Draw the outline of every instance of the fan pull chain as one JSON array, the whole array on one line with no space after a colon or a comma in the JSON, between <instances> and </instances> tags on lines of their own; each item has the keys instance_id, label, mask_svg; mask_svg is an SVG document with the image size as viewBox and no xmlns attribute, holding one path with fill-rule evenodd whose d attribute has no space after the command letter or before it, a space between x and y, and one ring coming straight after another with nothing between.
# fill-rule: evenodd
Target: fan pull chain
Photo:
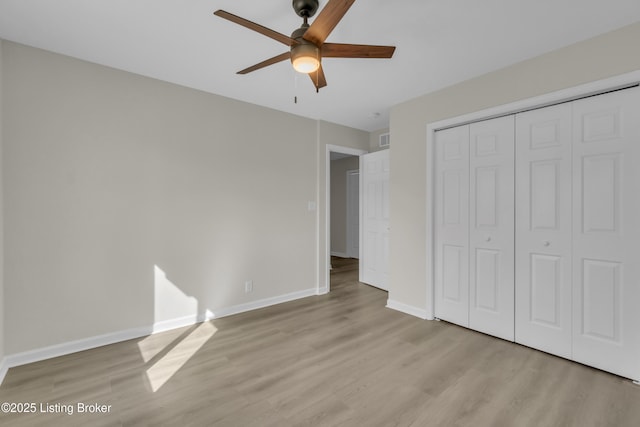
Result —
<instances>
[{"instance_id":1,"label":"fan pull chain","mask_svg":"<svg viewBox=\"0 0 640 427\"><path fill-rule=\"evenodd\" d=\"M294 104L297 104L298 102L297 92L298 90L298 72L297 74L294 70L293 74L294 78Z\"/></svg>"}]
</instances>

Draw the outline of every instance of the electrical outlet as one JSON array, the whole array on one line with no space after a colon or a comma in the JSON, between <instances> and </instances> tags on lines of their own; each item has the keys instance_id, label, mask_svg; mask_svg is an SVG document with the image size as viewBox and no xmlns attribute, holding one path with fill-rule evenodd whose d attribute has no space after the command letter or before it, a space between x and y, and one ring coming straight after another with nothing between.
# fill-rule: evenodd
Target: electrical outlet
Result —
<instances>
[{"instance_id":1,"label":"electrical outlet","mask_svg":"<svg viewBox=\"0 0 640 427\"><path fill-rule=\"evenodd\" d=\"M253 281L249 280L250 281L245 281L245 293L249 293L253 291Z\"/></svg>"}]
</instances>

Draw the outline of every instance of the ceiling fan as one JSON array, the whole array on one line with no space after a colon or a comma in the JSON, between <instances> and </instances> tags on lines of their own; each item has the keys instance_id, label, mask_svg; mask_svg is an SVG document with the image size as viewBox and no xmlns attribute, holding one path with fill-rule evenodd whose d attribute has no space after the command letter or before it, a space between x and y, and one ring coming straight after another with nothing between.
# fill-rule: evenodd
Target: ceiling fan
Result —
<instances>
[{"instance_id":1,"label":"ceiling fan","mask_svg":"<svg viewBox=\"0 0 640 427\"><path fill-rule=\"evenodd\" d=\"M230 13L219 9L213 14L262 34L290 47L289 51L268 59L238 72L237 74L246 74L279 62L290 59L295 70L309 75L317 91L327 85L321 62L321 58L391 58L395 50L394 46L359 45L355 44L325 43L326 39L356 0L329 0L312 24L308 25L308 19L315 15L319 5L318 0L293 0L292 4L295 11L303 20L302 26L294 31L290 37Z\"/></svg>"}]
</instances>

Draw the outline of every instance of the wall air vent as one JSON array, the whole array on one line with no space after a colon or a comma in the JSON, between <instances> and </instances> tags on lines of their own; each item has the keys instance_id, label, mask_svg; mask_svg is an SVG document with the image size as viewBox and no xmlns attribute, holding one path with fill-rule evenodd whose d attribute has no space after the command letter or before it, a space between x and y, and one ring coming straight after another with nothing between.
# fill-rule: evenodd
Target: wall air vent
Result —
<instances>
[{"instance_id":1,"label":"wall air vent","mask_svg":"<svg viewBox=\"0 0 640 427\"><path fill-rule=\"evenodd\" d=\"M379 135L379 147L382 148L386 148L390 146L390 133L384 133Z\"/></svg>"}]
</instances>

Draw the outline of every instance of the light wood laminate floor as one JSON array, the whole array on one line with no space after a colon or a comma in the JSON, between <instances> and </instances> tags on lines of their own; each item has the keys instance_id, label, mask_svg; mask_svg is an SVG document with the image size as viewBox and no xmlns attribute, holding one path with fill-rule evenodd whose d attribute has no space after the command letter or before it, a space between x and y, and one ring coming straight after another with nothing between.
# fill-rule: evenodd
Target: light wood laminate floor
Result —
<instances>
[{"instance_id":1,"label":"light wood laminate floor","mask_svg":"<svg viewBox=\"0 0 640 427\"><path fill-rule=\"evenodd\" d=\"M0 389L0 402L50 404L71 405L75 413L43 413L0 415L1 426L192 426L466 426L613 426L640 426L640 388L630 381L531 349L442 322L425 321L385 308L387 293L357 282L357 260L333 259L332 293L308 298L210 322L11 369ZM112 405L107 414L78 414L78 402Z\"/></svg>"}]
</instances>

